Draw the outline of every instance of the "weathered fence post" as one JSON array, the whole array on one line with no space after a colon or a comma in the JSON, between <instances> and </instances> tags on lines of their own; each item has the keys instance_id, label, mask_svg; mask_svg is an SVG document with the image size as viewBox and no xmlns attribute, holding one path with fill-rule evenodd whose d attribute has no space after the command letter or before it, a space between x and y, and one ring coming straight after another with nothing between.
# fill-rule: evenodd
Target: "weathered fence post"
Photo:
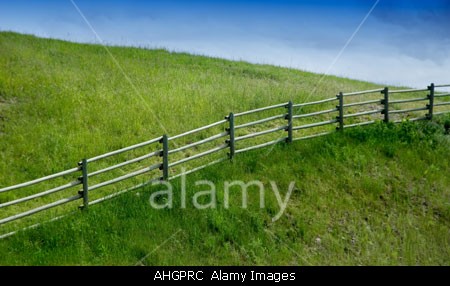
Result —
<instances>
[{"instance_id":1,"label":"weathered fence post","mask_svg":"<svg viewBox=\"0 0 450 286\"><path fill-rule=\"evenodd\" d=\"M336 107L339 109L339 115L337 118L339 122L339 127L337 128L339 131L343 131L344 129L344 96L342 92L340 92L337 96L339 100L339 106Z\"/></svg>"},{"instance_id":2,"label":"weathered fence post","mask_svg":"<svg viewBox=\"0 0 450 286\"><path fill-rule=\"evenodd\" d=\"M81 209L86 210L88 209L89 202L88 191L89 193L88 178L88 164L86 159L83 159L79 164L81 167L82 175L81 180L83 188L83 189L81 192L83 196L83 204L81 207Z\"/></svg>"},{"instance_id":3,"label":"weathered fence post","mask_svg":"<svg viewBox=\"0 0 450 286\"><path fill-rule=\"evenodd\" d=\"M162 179L162 180L167 181L168 181L169 177L169 173L168 154L169 150L168 143L168 136L164 134L160 142L161 143L163 148L161 154L161 156L163 160L162 164L160 168L161 169L163 174Z\"/></svg>"},{"instance_id":4,"label":"weathered fence post","mask_svg":"<svg viewBox=\"0 0 450 286\"><path fill-rule=\"evenodd\" d=\"M427 106L429 111L429 112L427 115L427 119L432 120L433 118L434 103L435 87L434 83L431 83L431 84L428 88L430 92L428 95L429 103Z\"/></svg>"},{"instance_id":5,"label":"weathered fence post","mask_svg":"<svg viewBox=\"0 0 450 286\"><path fill-rule=\"evenodd\" d=\"M226 118L229 122L229 128L225 129L229 132L229 139L227 139L227 143L229 144L230 149L229 156L230 160L232 160L235 154L235 130L234 117L234 113L230 113Z\"/></svg>"},{"instance_id":6,"label":"weathered fence post","mask_svg":"<svg viewBox=\"0 0 450 286\"><path fill-rule=\"evenodd\" d=\"M385 87L383 91L380 92L383 94L384 94L384 98L381 102L384 106L384 111L383 109L382 114L384 114L384 121L385 123L389 123L389 88L387 87Z\"/></svg>"},{"instance_id":7,"label":"weathered fence post","mask_svg":"<svg viewBox=\"0 0 450 286\"><path fill-rule=\"evenodd\" d=\"M288 132L288 136L286 142L288 143L292 143L293 139L293 102L291 101L289 101L287 106L286 106L288 110L288 115L287 113L286 119L288 122L288 126L286 130Z\"/></svg>"}]
</instances>

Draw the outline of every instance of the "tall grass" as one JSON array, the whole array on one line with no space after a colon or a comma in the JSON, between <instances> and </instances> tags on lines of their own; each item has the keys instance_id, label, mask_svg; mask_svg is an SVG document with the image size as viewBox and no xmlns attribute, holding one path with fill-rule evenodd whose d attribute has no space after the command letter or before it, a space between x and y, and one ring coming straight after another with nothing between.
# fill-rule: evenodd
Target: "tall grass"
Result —
<instances>
[{"instance_id":1,"label":"tall grass","mask_svg":"<svg viewBox=\"0 0 450 286\"><path fill-rule=\"evenodd\" d=\"M187 177L187 208L180 209L181 181L174 180L174 208L162 210L151 209L149 197L158 187L149 187L91 207L88 212L82 212L0 241L0 265L199 265L311 265L324 264L357 265L380 264L384 265L449 264L449 226L450 221L449 194L449 119L447 115L434 122L394 125L378 124L316 139L238 155L233 163L225 162ZM131 83L101 46L76 44L2 32L0 41L0 188L72 167L79 160L160 136L166 132L172 135L219 120L231 111L237 112L287 101L302 102L331 97L338 91L352 91L376 88L373 84L327 76L319 86L317 81L323 76L289 69L173 53L165 51L109 47ZM240 192L232 192L229 209L223 206L224 184L234 180L260 180L270 191L270 181L275 181L284 196L291 181L295 181L295 188L286 211L279 221L273 223L272 219L279 209L275 196L269 191L266 198L266 207L260 210L257 192L250 188L248 209L242 209ZM196 192L205 190L194 183L199 180L210 180L218 187L217 209L199 210L194 208L190 200Z\"/></svg>"},{"instance_id":2,"label":"tall grass","mask_svg":"<svg viewBox=\"0 0 450 286\"><path fill-rule=\"evenodd\" d=\"M3 32L0 35L0 93L3 120L0 145L2 159L0 163L0 183L4 186L28 180L73 166L74 162L119 148L160 136L166 132L173 135L220 120L231 111L236 112L292 100L301 102L307 99L331 97L339 90L350 90L372 88L373 84L327 76L321 84L317 85L320 75L289 69L173 53L162 50L146 50L134 48L109 47L112 54L124 71L125 75L101 46L76 44ZM313 88L315 93L309 94Z\"/></svg>"},{"instance_id":3,"label":"tall grass","mask_svg":"<svg viewBox=\"0 0 450 286\"><path fill-rule=\"evenodd\" d=\"M1 264L30 265L202 265L446 265L450 264L449 235L450 209L448 205L450 180L448 176L450 143L444 127L450 121L448 117L437 123L404 123L400 125L377 124L307 141L278 146L267 156L267 150L239 154L233 163L225 162L188 176L186 181L187 199L186 209L181 208L181 181L174 181L174 205L173 209L155 210L149 205L149 196L159 188L153 187L131 193L92 207L87 211L19 234L1 242ZM223 205L224 182L236 180L247 182L259 179L269 190L269 181L275 181L284 197L291 180L297 183L286 211L279 221L273 223L271 219L279 209L275 197L270 191L266 192L266 208L259 209L259 195L255 188L249 188L249 208L242 208L240 191L232 192L229 209ZM202 210L194 209L191 199L197 191L205 191L205 186L194 185L197 180L211 180L218 188L217 208Z\"/></svg>"}]
</instances>

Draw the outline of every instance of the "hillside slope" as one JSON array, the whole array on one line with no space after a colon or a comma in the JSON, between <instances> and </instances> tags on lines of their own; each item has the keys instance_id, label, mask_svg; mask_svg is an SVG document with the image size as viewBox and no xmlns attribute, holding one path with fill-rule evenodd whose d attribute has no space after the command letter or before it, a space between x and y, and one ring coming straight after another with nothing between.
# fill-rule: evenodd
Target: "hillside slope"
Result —
<instances>
[{"instance_id":1,"label":"hillside slope","mask_svg":"<svg viewBox=\"0 0 450 286\"><path fill-rule=\"evenodd\" d=\"M174 182L174 209L156 210L149 205L149 197L159 189L149 187L91 207L88 212L78 213L0 241L0 265L218 265L316 265L321 264L380 265L450 265L450 247L450 141L448 133L450 117L445 115L434 122L404 123L396 126L382 124L349 130L343 133L238 155L233 163L225 162L186 177L187 207L180 209L182 188L180 180ZM76 44L2 32L0 38L0 185L6 186L72 167L78 160L156 137L166 132L177 134L218 120L230 111L241 111L292 100L302 102L331 97L338 91L352 91L379 87L372 84L339 78L317 75L288 69L151 50L111 47L111 52L119 66L101 46ZM239 181L247 183L258 179L266 189L265 208L260 208L260 199L256 188L250 187L248 208L241 207L242 193L233 187L228 209L223 202L226 182ZM198 180L210 180L218 188L216 209L200 210L193 207L192 198L206 187L195 185ZM271 182L277 185L282 198L286 198L289 185L295 181L295 187L280 220L271 221L281 210Z\"/></svg>"},{"instance_id":2,"label":"hillside slope","mask_svg":"<svg viewBox=\"0 0 450 286\"><path fill-rule=\"evenodd\" d=\"M450 247L450 179L448 175L450 168L450 137L444 134L444 125L450 126L450 116L439 124L405 123L397 126L375 125L287 146L277 146L268 156L269 150L239 155L233 164L225 162L186 177L186 209L181 208L181 181L175 181L173 209L155 210L149 204L150 195L159 189L149 188L130 193L90 208L88 212L75 214L63 219L0 241L0 265L7 265L418 265L450 265ZM257 179L265 186L265 208L261 209L258 188L249 187L249 204L247 208L241 208L242 193L238 187L231 190L229 208L224 205L224 187L226 183L237 180L247 183ZM215 209L198 210L193 206L192 199L196 193L209 189L204 185L195 185L198 180L210 180L217 188L217 204ZM281 210L270 186L270 180L277 184L282 198L286 198L288 187L291 181L295 181L295 188L288 202L286 210L277 222L271 220Z\"/></svg>"},{"instance_id":3,"label":"hillside slope","mask_svg":"<svg viewBox=\"0 0 450 286\"><path fill-rule=\"evenodd\" d=\"M327 76L319 85L320 75L282 68L229 61L185 54L170 53L163 50L147 50L132 48L109 47L114 60L102 46L77 44L53 40L43 39L11 33L0 32L0 99L2 112L0 150L0 185L9 185L43 176L55 171L72 168L74 162L126 146L157 137L165 133L173 135L220 120L226 114L293 100L303 102L318 98L332 97L340 90L344 91L361 90L375 87L371 84ZM26 170L22 162L27 162Z\"/></svg>"}]
</instances>

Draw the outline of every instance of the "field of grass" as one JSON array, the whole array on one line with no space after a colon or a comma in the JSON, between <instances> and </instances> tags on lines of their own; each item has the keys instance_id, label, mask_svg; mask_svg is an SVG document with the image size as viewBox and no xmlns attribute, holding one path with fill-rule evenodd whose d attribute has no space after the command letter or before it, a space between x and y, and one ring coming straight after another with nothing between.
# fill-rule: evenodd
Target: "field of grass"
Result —
<instances>
[{"instance_id":1,"label":"field of grass","mask_svg":"<svg viewBox=\"0 0 450 286\"><path fill-rule=\"evenodd\" d=\"M231 111L237 112L289 101L304 102L310 99L333 97L339 90L350 91L378 87L372 84L333 77L326 77L319 86L320 75L282 68L222 60L185 54L173 54L163 50L147 50L132 48L109 48L126 75L124 75L102 46L74 44L61 41L38 39L34 37L2 32L0 36L0 99L2 103L0 180L2 186L33 179L60 170L72 168L74 162L126 146L157 137L165 133L173 135L220 120ZM315 89L315 93L310 96L310 89Z\"/></svg>"},{"instance_id":2,"label":"field of grass","mask_svg":"<svg viewBox=\"0 0 450 286\"><path fill-rule=\"evenodd\" d=\"M155 188L147 188L92 207L87 212L74 215L1 241L0 254L2 265L201 265L434 265L449 265L450 248L449 163L450 140L448 135L444 135L443 124L406 124L394 126L377 125L285 146L278 146L267 156L266 150L239 155L234 163L225 162L187 177L186 185L187 209L180 209L181 182L175 181L174 208L163 210L151 209L148 199ZM266 188L266 208L259 209L259 194L254 186L249 188L249 208L241 208L241 194L238 187L231 193L230 208L223 206L223 187L226 181L240 180L248 182L256 179L261 180ZM217 209L197 210L190 201L195 192L206 190L204 186L195 186L196 180L210 180L218 187ZM290 180L297 184L282 218L272 224L271 218L280 210L269 186L271 180L276 182L284 199ZM447 129L450 122L447 116Z\"/></svg>"},{"instance_id":3,"label":"field of grass","mask_svg":"<svg viewBox=\"0 0 450 286\"><path fill-rule=\"evenodd\" d=\"M216 184L218 196L216 209L197 210L189 202L186 209L180 209L180 180L175 181L174 209L158 210L150 208L149 197L156 188L147 188L92 207L86 212L69 216L63 219L0 241L0 265L202 265L316 265L320 264L381 265L450 264L450 177L450 143L448 133L450 119L447 115L431 122L393 126L380 124L312 140L238 155L233 163L225 162L187 177L187 199L203 188L195 185L196 180L210 180ZM109 47L121 69L101 46L76 44L2 32L0 41L0 188L73 167L79 160L160 136L164 133L177 134L221 119L231 111L242 111L293 100L297 103L332 97L339 91L350 91L379 88L373 84L327 76L318 84L322 76L296 70L173 53L161 50ZM260 180L266 188L266 207L260 210L258 193L250 188L248 209L241 208L239 188L232 195L229 209L223 206L224 183L233 180L251 181ZM277 199L270 190L270 181L276 182L284 199L290 182L295 180L295 189L284 214L277 222L270 221L279 211Z\"/></svg>"}]
</instances>

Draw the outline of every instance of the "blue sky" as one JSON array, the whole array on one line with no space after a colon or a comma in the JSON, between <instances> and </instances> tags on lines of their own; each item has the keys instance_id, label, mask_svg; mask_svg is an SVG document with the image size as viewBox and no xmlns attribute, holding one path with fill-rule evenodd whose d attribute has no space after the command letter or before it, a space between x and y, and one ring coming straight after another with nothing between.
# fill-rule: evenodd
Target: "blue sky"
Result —
<instances>
[{"instance_id":1,"label":"blue sky","mask_svg":"<svg viewBox=\"0 0 450 286\"><path fill-rule=\"evenodd\" d=\"M103 1L74 0L103 41L108 44L160 48L237 60L291 67L321 73L325 73L372 81L382 84L407 85L415 87L423 87L431 82L450 83L450 0L343 0L339 1L323 0L272 0L258 1L254 0L208 1L204 0L182 1L169 0L151 1L123 0ZM0 30L8 30L80 42L99 42L69 0L0 0ZM379 3L349 43L349 40L375 3Z\"/></svg>"}]
</instances>

